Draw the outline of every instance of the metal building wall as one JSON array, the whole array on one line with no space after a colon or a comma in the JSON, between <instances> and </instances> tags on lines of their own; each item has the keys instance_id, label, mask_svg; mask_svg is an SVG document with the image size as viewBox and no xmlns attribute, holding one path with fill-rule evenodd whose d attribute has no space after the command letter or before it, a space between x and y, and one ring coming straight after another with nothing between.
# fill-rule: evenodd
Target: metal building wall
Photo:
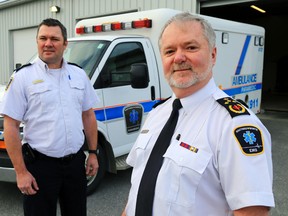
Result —
<instances>
[{"instance_id":1,"label":"metal building wall","mask_svg":"<svg viewBox=\"0 0 288 216\"><path fill-rule=\"evenodd\" d=\"M7 84L8 81L14 69L13 60L14 55L13 50L12 31L27 28L35 27L44 19L50 17L59 19L66 27L68 32L68 36L70 37L74 36L74 27L77 20L89 17L93 17L102 16L106 14L113 14L140 10L140 11L159 8L171 8L186 11L196 12L199 11L197 0L35 0L5 8L0 8L0 84ZM50 7L55 4L61 8L60 13L50 13ZM25 55L25 50L23 50L23 55Z\"/></svg>"}]
</instances>

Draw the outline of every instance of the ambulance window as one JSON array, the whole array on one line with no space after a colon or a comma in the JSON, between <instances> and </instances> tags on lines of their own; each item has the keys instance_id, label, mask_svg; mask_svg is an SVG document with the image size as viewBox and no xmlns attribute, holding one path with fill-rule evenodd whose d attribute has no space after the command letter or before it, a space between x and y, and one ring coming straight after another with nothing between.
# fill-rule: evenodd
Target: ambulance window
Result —
<instances>
[{"instance_id":1,"label":"ambulance window","mask_svg":"<svg viewBox=\"0 0 288 216\"><path fill-rule=\"evenodd\" d=\"M102 88L115 87L121 86L130 85L131 83L130 75L131 65L135 63L147 63L146 60L144 50L142 44L138 42L127 42L116 45L111 53L95 83L94 88L98 89Z\"/></svg>"},{"instance_id":2,"label":"ambulance window","mask_svg":"<svg viewBox=\"0 0 288 216\"><path fill-rule=\"evenodd\" d=\"M223 32L222 35L222 43L224 44L228 44L229 40L229 34L227 32Z\"/></svg>"}]
</instances>

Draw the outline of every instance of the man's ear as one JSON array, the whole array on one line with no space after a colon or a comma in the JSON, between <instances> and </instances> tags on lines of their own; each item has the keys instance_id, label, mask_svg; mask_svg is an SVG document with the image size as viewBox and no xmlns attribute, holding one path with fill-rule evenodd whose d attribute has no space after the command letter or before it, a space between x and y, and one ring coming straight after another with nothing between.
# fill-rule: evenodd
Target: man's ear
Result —
<instances>
[{"instance_id":1,"label":"man's ear","mask_svg":"<svg viewBox=\"0 0 288 216\"><path fill-rule=\"evenodd\" d=\"M67 40L65 41L64 42L65 50L67 48L68 42Z\"/></svg>"},{"instance_id":2,"label":"man's ear","mask_svg":"<svg viewBox=\"0 0 288 216\"><path fill-rule=\"evenodd\" d=\"M212 50L211 56L212 54L211 58L212 56L213 67L215 65L216 61L217 52L217 48L215 46Z\"/></svg>"}]
</instances>

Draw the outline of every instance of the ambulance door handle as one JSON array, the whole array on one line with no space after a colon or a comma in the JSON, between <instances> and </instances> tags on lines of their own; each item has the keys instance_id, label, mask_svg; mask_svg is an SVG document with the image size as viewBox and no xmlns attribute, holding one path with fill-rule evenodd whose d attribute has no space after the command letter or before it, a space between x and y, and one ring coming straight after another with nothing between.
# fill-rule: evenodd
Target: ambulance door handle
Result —
<instances>
[{"instance_id":1,"label":"ambulance door handle","mask_svg":"<svg viewBox=\"0 0 288 216\"><path fill-rule=\"evenodd\" d=\"M153 86L151 86L151 100L154 101L155 99L155 87Z\"/></svg>"}]
</instances>

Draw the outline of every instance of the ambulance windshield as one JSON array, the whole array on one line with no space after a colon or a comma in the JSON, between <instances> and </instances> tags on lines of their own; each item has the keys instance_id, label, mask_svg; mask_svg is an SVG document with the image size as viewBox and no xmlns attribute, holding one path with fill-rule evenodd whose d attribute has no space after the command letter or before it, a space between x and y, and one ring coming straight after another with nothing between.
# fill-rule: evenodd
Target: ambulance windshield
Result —
<instances>
[{"instance_id":1,"label":"ambulance windshield","mask_svg":"<svg viewBox=\"0 0 288 216\"><path fill-rule=\"evenodd\" d=\"M93 41L89 40L85 41L75 40L77 41L70 41L69 40L67 49L65 50L64 57L68 62L74 63L82 67L85 71L89 78L91 78L95 70L98 65L101 58L105 52L110 43L109 41Z\"/></svg>"}]
</instances>

